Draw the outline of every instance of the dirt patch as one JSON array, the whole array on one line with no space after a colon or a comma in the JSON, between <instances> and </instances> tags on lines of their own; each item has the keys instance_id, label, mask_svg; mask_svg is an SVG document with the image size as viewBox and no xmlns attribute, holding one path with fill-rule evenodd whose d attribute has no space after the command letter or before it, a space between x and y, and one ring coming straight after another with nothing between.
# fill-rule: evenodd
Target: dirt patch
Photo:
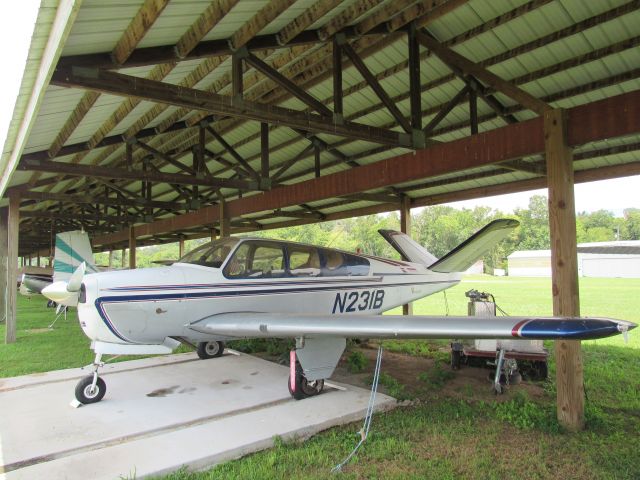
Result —
<instances>
[{"instance_id":1,"label":"dirt patch","mask_svg":"<svg viewBox=\"0 0 640 480\"><path fill-rule=\"evenodd\" d=\"M489 368L463 366L458 370L452 370L448 363L438 362L431 358L392 352L383 351L382 372L392 377L404 386L410 397L433 398L446 398L500 401L509 400L509 394L496 396L492 389L493 371ZM346 359L349 353L345 354L339 363L332 377L335 381L369 389L377 354L377 346L365 346L353 348L349 351L360 351L367 359L367 366L363 372L355 374L349 371ZM519 384L510 386L511 390L520 389L525 390L531 398L540 398L545 395L542 382L523 382ZM390 393L385 385L380 385L379 390L384 393ZM435 382L428 380L434 378L443 380Z\"/></svg>"},{"instance_id":2,"label":"dirt patch","mask_svg":"<svg viewBox=\"0 0 640 480\"><path fill-rule=\"evenodd\" d=\"M525 390L531 399L541 398L545 396L543 382L523 382L509 387L506 394L496 396L492 389L493 371L489 368L463 366L458 370L452 370L449 363L437 362L432 358L393 352L383 350L382 373L392 377L403 385L408 397L426 400L440 398L494 401L507 401L511 399L508 391ZM364 344L356 347L350 347L343 355L330 380L337 382L369 389L376 361L377 345ZM353 373L349 370L347 358L353 351L359 351L368 359L365 369L359 373ZM261 358L282 364L282 357L260 353L253 353ZM381 383L378 390L386 394L393 394ZM434 378L439 381L428 381Z\"/></svg>"},{"instance_id":3,"label":"dirt patch","mask_svg":"<svg viewBox=\"0 0 640 480\"><path fill-rule=\"evenodd\" d=\"M35 334L49 332L53 331L52 329L48 328L38 328L34 329L29 329L25 330L25 332L31 334Z\"/></svg>"}]
</instances>

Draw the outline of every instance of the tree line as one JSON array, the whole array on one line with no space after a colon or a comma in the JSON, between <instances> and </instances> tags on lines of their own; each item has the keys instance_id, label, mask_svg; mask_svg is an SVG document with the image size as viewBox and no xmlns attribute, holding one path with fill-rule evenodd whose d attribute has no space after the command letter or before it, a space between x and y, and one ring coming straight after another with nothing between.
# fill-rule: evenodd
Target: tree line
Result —
<instances>
[{"instance_id":1,"label":"tree line","mask_svg":"<svg viewBox=\"0 0 640 480\"><path fill-rule=\"evenodd\" d=\"M520 225L511 235L484 258L486 270L506 267L506 257L516 250L550 249L547 197L540 195L530 197L528 208L518 208L509 214L486 207L464 208L460 209L442 205L415 209L412 215L412 237L438 258L442 256L492 220L499 218L512 218L520 221ZM388 214L373 215L280 229L256 232L249 235L254 237L273 238L312 244L352 251L359 251L372 255L398 258L398 254L377 232L381 229L400 230L399 213L393 212ZM578 243L617 240L640 240L640 208L627 208L620 217L605 209L590 213L582 212L577 214L576 225ZM153 262L159 260L176 259L178 255L178 243L139 248L137 254L138 267L154 266ZM186 252L208 240L202 239L185 242ZM96 254L96 261L100 264L106 263L106 254ZM119 265L121 253L115 252L115 265Z\"/></svg>"}]
</instances>

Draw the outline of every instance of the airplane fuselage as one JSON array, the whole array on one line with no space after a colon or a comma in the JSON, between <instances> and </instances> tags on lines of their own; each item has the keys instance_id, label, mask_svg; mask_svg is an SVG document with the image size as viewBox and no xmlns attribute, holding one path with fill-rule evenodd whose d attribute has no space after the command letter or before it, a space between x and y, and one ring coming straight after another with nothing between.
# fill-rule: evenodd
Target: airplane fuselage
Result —
<instances>
[{"instance_id":1,"label":"airplane fuselage","mask_svg":"<svg viewBox=\"0 0 640 480\"><path fill-rule=\"evenodd\" d=\"M92 274L85 276L83 297L78 305L80 324L89 338L103 342L133 344L161 344L168 337L201 341L214 339L189 329L189 325L216 314L238 312L345 314L377 314L448 288L459 282L461 276L456 273L436 273L419 264L368 257L369 271L366 275L351 276L347 275L305 277L283 276L279 278L225 278L224 269L184 263L179 263L165 267Z\"/></svg>"}]
</instances>

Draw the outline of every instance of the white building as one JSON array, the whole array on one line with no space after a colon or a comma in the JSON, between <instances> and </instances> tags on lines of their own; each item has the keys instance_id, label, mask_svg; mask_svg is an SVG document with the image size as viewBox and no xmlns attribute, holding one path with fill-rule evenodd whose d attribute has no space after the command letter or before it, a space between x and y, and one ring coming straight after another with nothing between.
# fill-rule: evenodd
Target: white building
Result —
<instances>
[{"instance_id":1,"label":"white building","mask_svg":"<svg viewBox=\"0 0 640 480\"><path fill-rule=\"evenodd\" d=\"M514 276L537 277L551 277L551 254L550 250L525 250L523 251L516 251L507 257L508 261L508 276Z\"/></svg>"},{"instance_id":2,"label":"white building","mask_svg":"<svg viewBox=\"0 0 640 480\"><path fill-rule=\"evenodd\" d=\"M640 278L640 241L626 241L622 242L601 242L578 244L578 273L582 277L630 278ZM508 256L508 271L510 276L551 277L551 250L536 250L534 251L517 251Z\"/></svg>"}]
</instances>

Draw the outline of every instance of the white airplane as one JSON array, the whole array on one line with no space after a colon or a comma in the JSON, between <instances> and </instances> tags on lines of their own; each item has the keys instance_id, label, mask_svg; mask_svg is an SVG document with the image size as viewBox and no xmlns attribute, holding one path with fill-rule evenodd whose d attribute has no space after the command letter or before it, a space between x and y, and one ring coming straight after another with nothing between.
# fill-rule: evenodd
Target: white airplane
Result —
<instances>
[{"instance_id":1,"label":"white airplane","mask_svg":"<svg viewBox=\"0 0 640 480\"><path fill-rule=\"evenodd\" d=\"M197 346L198 355L203 359L222 356L225 341L242 338L272 337L296 339L296 348L290 353L291 370L288 386L292 397L300 399L320 393L326 379L331 376L349 338L497 338L584 339L604 337L624 332L637 326L629 322L608 319L503 317L490 318L429 316L381 316L382 312L446 289L458 283L464 271L519 224L513 220L495 220L439 260L405 234L392 231L380 232L402 256L402 261L356 254L298 243L252 238L225 238L204 245L192 251L171 266L149 269L96 273L83 276L80 267L65 289L77 295L68 301L77 301L79 321L96 354L92 374L82 379L76 387L76 399L84 404L101 401L106 391L106 384L98 374L102 354L154 354L169 353L182 342Z\"/></svg>"}]
</instances>

